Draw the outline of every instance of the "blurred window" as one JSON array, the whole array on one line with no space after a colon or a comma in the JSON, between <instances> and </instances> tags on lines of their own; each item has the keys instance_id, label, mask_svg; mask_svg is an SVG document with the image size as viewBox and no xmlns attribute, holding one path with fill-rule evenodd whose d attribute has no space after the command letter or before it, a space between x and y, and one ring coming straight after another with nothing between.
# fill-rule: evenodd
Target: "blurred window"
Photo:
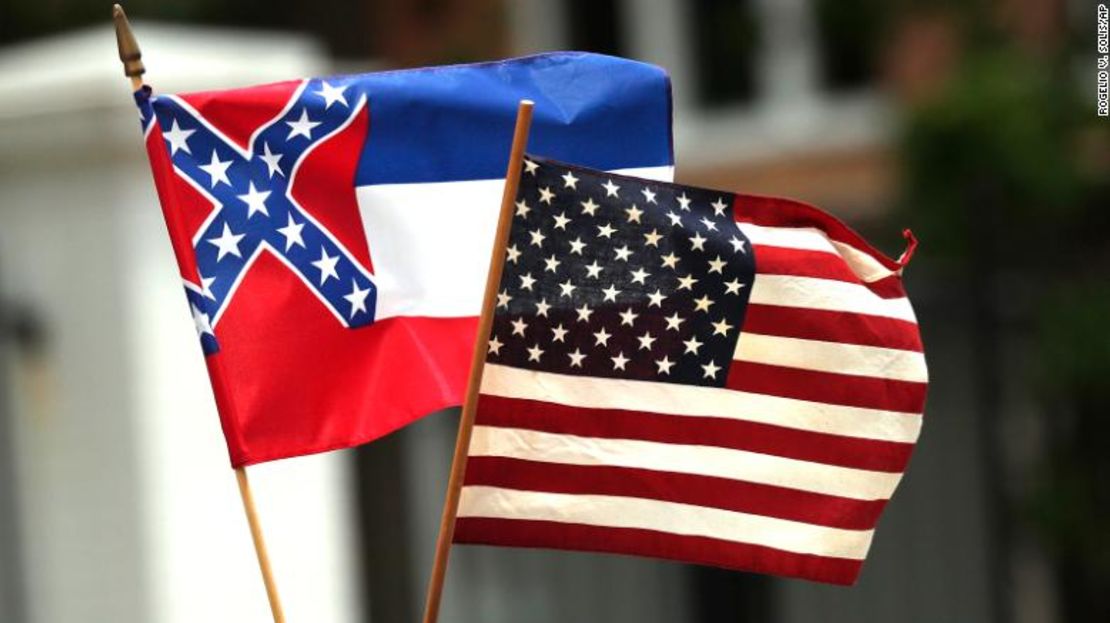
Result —
<instances>
[{"instance_id":1,"label":"blurred window","mask_svg":"<svg viewBox=\"0 0 1110 623\"><path fill-rule=\"evenodd\" d=\"M564 6L566 11L569 42L572 49L621 56L625 55L620 29L621 21L621 11L617 0L566 0Z\"/></svg>"},{"instance_id":2,"label":"blurred window","mask_svg":"<svg viewBox=\"0 0 1110 623\"><path fill-rule=\"evenodd\" d=\"M698 95L700 103L712 107L751 102L755 97L755 69L759 30L758 23L750 0L695 0L690 3L692 13L694 57L698 68Z\"/></svg>"},{"instance_id":3,"label":"blurred window","mask_svg":"<svg viewBox=\"0 0 1110 623\"><path fill-rule=\"evenodd\" d=\"M882 0L813 0L817 30L821 86L828 91L852 90L868 86L876 81L883 32L888 16L890 3Z\"/></svg>"}]
</instances>

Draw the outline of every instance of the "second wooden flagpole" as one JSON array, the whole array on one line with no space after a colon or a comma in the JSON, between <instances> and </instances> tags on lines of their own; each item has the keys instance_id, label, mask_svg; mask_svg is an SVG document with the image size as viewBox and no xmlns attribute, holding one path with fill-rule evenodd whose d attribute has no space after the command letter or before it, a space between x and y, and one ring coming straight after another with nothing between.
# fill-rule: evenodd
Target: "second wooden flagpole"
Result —
<instances>
[{"instance_id":1,"label":"second wooden flagpole","mask_svg":"<svg viewBox=\"0 0 1110 623\"><path fill-rule=\"evenodd\" d=\"M248 478L244 467L237 467L235 473L242 501L272 614L275 623L285 623L285 619L273 574ZM124 67L124 74L130 79L133 92L144 87L142 75L145 71L141 52L123 8L116 3L113 7L113 18L120 60Z\"/></svg>"},{"instance_id":2,"label":"second wooden flagpole","mask_svg":"<svg viewBox=\"0 0 1110 623\"><path fill-rule=\"evenodd\" d=\"M494 313L495 301L501 278L512 220L514 204L518 189L524 153L527 143L534 103L529 100L521 100L518 109L497 227L492 251L465 398L461 414L452 464L438 536L434 561L427 591L423 623L436 623L438 617L466 466L480 387Z\"/></svg>"}]
</instances>

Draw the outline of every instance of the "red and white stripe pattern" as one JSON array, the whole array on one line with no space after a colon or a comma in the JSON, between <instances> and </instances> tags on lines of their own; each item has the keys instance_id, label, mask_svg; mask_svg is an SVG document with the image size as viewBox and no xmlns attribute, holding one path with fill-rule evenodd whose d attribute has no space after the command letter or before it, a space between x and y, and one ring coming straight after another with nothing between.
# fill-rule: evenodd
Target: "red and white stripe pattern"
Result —
<instances>
[{"instance_id":1,"label":"red and white stripe pattern","mask_svg":"<svg viewBox=\"0 0 1110 623\"><path fill-rule=\"evenodd\" d=\"M554 373L487 363L455 533L457 542L596 551L649 556L841 584L854 584L870 545L877 520L900 480L921 427L927 380L925 359L913 311L901 284L901 270L913 246L898 262L885 257L840 222L813 207L787 200L737 195L731 207L736 225L751 243L756 268L749 303L724 388Z\"/></svg>"}]
</instances>

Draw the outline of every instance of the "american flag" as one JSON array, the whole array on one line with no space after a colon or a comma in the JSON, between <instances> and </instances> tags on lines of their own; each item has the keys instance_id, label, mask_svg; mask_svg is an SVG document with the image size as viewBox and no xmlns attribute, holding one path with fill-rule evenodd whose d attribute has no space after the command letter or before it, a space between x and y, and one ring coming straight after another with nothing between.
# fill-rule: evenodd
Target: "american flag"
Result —
<instances>
[{"instance_id":1,"label":"american flag","mask_svg":"<svg viewBox=\"0 0 1110 623\"><path fill-rule=\"evenodd\" d=\"M622 176L526 157L496 308L455 533L456 542L598 551L649 556L845 584L855 582L881 512L901 477L921 428L927 376L917 324L901 284L901 270L910 253L897 261L887 258L838 221L815 208L789 200L739 195Z\"/></svg>"}]
</instances>

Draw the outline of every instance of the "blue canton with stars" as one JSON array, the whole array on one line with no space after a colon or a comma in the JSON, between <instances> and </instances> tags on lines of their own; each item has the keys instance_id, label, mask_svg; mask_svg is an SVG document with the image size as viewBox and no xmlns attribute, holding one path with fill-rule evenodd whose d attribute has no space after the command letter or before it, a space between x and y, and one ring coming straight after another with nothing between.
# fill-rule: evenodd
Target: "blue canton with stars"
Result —
<instances>
[{"instance_id":1,"label":"blue canton with stars","mask_svg":"<svg viewBox=\"0 0 1110 623\"><path fill-rule=\"evenodd\" d=\"M292 197L290 189L302 159L322 142L347 126L366 104L366 97L346 85L311 79L302 85L282 114L255 132L248 151L228 139L182 99L161 95L153 106L149 88L135 94L145 132L156 118L176 172L213 203L213 212L192 240L201 284L186 283L186 293L205 354L219 352L214 329L244 276L260 252L270 251L301 279L344 327L357 328L373 323L376 305L376 289L371 275L335 237Z\"/></svg>"},{"instance_id":2,"label":"blue canton with stars","mask_svg":"<svg viewBox=\"0 0 1110 623\"><path fill-rule=\"evenodd\" d=\"M733 222L731 194L603 173L529 156L525 160L487 356L487 362L553 373L666 382L724 387L745 315L756 265L749 241Z\"/></svg>"}]
</instances>

